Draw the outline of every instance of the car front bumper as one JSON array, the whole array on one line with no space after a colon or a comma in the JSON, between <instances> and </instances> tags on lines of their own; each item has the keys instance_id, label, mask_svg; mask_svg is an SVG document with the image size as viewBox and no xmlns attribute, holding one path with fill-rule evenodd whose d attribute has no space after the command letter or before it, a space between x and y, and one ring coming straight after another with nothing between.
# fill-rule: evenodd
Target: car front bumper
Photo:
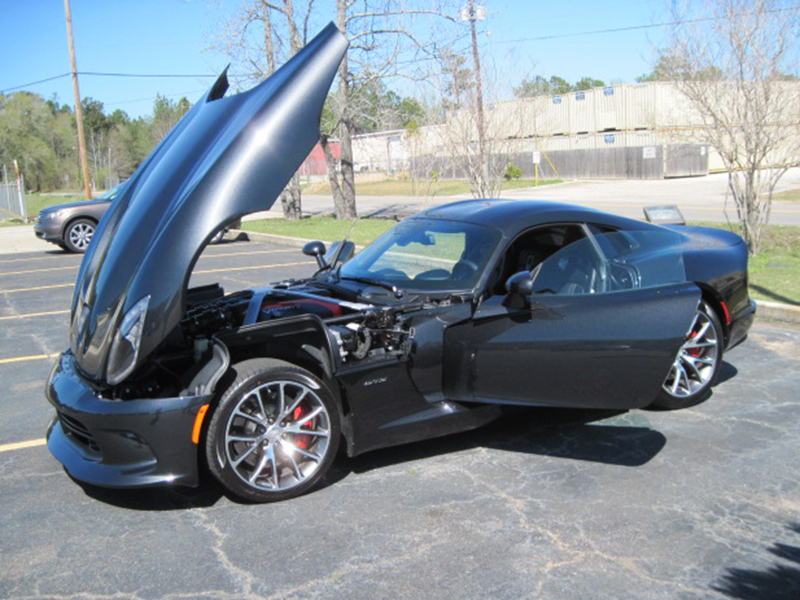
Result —
<instances>
[{"instance_id":1,"label":"car front bumper","mask_svg":"<svg viewBox=\"0 0 800 600\"><path fill-rule=\"evenodd\" d=\"M53 243L62 243L60 224L55 225L38 222L34 226L34 234L39 239Z\"/></svg>"},{"instance_id":2,"label":"car front bumper","mask_svg":"<svg viewBox=\"0 0 800 600\"><path fill-rule=\"evenodd\" d=\"M60 356L53 368L46 389L46 396L58 413L47 432L48 449L75 479L105 487L143 487L167 484L198 485L198 450L191 437L199 409L210 402L210 395L130 400L126 401L108 400L98 396L88 383L75 369L73 354L68 350Z\"/></svg>"}]
</instances>

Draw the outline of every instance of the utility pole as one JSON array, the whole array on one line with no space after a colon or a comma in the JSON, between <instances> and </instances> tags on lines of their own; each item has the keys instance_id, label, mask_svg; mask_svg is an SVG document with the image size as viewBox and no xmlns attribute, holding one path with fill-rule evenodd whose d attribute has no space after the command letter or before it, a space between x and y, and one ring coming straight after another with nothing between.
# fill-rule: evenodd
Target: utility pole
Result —
<instances>
[{"instance_id":1,"label":"utility pole","mask_svg":"<svg viewBox=\"0 0 800 600\"><path fill-rule=\"evenodd\" d=\"M488 187L489 174L488 161L488 157L486 154L485 133L486 135L485 127L482 80L478 48L477 40L476 21L485 19L485 8L481 5L475 6L475 0L469 0L469 4L462 9L461 14L461 19L470 21L473 56L476 84L476 109L478 136L478 155L479 162L483 167L483 188Z\"/></svg>"},{"instance_id":2,"label":"utility pole","mask_svg":"<svg viewBox=\"0 0 800 600\"><path fill-rule=\"evenodd\" d=\"M76 61L73 38L71 14L69 0L64 0L66 15L66 23L71 64L71 72L72 76L75 100L75 112L79 150L84 181L86 199L92 199L91 184L89 172L84 130L81 100L78 81Z\"/></svg>"}]
</instances>

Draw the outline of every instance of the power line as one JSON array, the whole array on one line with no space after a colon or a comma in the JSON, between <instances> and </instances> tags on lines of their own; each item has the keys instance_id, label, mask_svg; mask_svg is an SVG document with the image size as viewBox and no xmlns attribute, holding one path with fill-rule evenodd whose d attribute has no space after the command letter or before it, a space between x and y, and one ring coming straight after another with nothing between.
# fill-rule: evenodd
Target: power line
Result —
<instances>
[{"instance_id":1,"label":"power line","mask_svg":"<svg viewBox=\"0 0 800 600\"><path fill-rule=\"evenodd\" d=\"M117 73L91 72L79 72L80 75L132 78L213 78L218 77L218 74L139 74Z\"/></svg>"},{"instance_id":2,"label":"power line","mask_svg":"<svg viewBox=\"0 0 800 600\"><path fill-rule=\"evenodd\" d=\"M556 34L510 40L492 40L492 44L502 44L549 40L611 33L616 33L630 31L665 27L713 21L719 20L719 17L699 17L701 18L663 22L651 24L595 30L562 34ZM788 7L766 11L770 13L787 12L795 11L800 9L800 5L796 5Z\"/></svg>"},{"instance_id":3,"label":"power line","mask_svg":"<svg viewBox=\"0 0 800 600\"><path fill-rule=\"evenodd\" d=\"M116 77L123 78L217 78L218 74L143 74L121 73L89 72L78 72L77 75L82 76ZM0 90L2 94L14 91L55 80L71 76L71 73L65 73L59 75Z\"/></svg>"},{"instance_id":4,"label":"power line","mask_svg":"<svg viewBox=\"0 0 800 600\"><path fill-rule=\"evenodd\" d=\"M72 74L70 73L65 73L60 75L59 75L29 83L5 89L1 90L0 91L2 94L13 91L39 84L63 78L68 77Z\"/></svg>"}]
</instances>

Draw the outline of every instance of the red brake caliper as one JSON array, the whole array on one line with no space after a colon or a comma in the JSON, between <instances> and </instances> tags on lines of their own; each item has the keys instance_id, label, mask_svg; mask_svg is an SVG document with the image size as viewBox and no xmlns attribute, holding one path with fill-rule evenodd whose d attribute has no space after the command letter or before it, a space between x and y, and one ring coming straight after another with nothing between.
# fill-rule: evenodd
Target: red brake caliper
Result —
<instances>
[{"instance_id":1,"label":"red brake caliper","mask_svg":"<svg viewBox=\"0 0 800 600\"><path fill-rule=\"evenodd\" d=\"M700 356L701 352L701 348L692 348L687 350L687 353L692 356L696 358ZM697 332L696 331L692 331L692 332L688 337L688 339L692 339L696 337L697 336Z\"/></svg>"},{"instance_id":2,"label":"red brake caliper","mask_svg":"<svg viewBox=\"0 0 800 600\"><path fill-rule=\"evenodd\" d=\"M296 439L296 445L303 450L307 450L311 443L313 436L307 435L299 435ZM293 419L296 423L305 415L310 412L303 406L298 406L293 413ZM312 429L313 425L313 420L310 420L300 425L301 428Z\"/></svg>"}]
</instances>

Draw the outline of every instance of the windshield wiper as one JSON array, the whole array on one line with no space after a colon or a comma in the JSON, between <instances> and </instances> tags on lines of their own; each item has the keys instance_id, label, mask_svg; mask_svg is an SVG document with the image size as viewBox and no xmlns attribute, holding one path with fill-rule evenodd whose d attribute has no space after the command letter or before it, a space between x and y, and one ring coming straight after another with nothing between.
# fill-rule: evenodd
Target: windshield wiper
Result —
<instances>
[{"instance_id":1,"label":"windshield wiper","mask_svg":"<svg viewBox=\"0 0 800 600\"><path fill-rule=\"evenodd\" d=\"M404 295L404 291L392 284L378 280L362 277L340 276L339 279L352 281L381 287L390 291L393 293L396 299L401 299Z\"/></svg>"}]
</instances>

